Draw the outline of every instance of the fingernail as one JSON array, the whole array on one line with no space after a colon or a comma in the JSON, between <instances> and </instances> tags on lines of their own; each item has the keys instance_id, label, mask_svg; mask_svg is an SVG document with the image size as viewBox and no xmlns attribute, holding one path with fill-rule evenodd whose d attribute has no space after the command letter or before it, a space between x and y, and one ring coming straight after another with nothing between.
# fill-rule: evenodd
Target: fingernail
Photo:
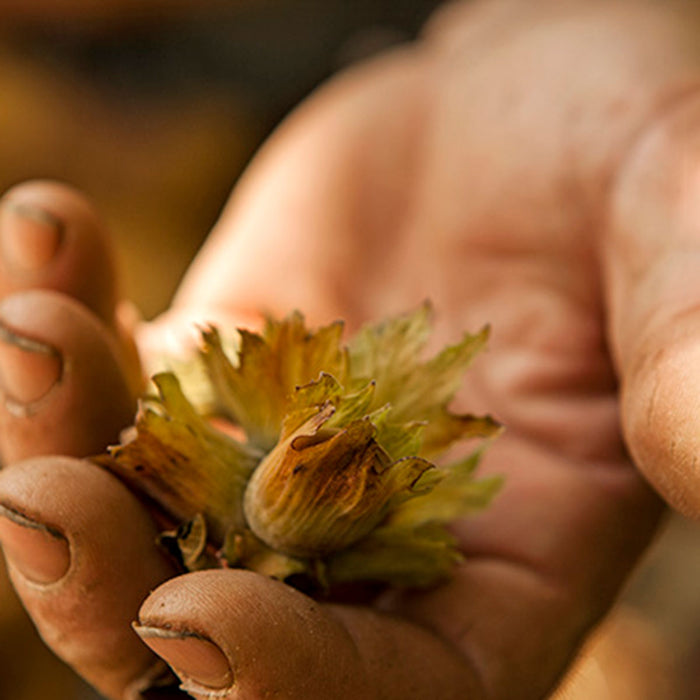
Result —
<instances>
[{"instance_id":1,"label":"fingernail","mask_svg":"<svg viewBox=\"0 0 700 700\"><path fill-rule=\"evenodd\" d=\"M16 416L23 417L33 414L38 408L38 402L42 399L60 382L63 372L63 361L57 349L50 345L18 333L5 324L0 317L0 389L6 409Z\"/></svg>"},{"instance_id":2,"label":"fingernail","mask_svg":"<svg viewBox=\"0 0 700 700\"><path fill-rule=\"evenodd\" d=\"M63 226L57 218L45 210L33 204L5 199L0 208L0 251L7 266L11 271L22 273L35 272L46 266L56 255L63 239Z\"/></svg>"},{"instance_id":3,"label":"fingernail","mask_svg":"<svg viewBox=\"0 0 700 700\"><path fill-rule=\"evenodd\" d=\"M214 643L202 636L194 633L134 624L134 628L146 645L167 662L183 682L182 689L202 694L213 691L220 691L231 686L233 681L233 674L227 657Z\"/></svg>"},{"instance_id":4,"label":"fingernail","mask_svg":"<svg viewBox=\"0 0 700 700\"><path fill-rule=\"evenodd\" d=\"M6 505L0 504L0 539L6 559L10 567L20 573L23 577L32 582L45 585L60 580L67 572L70 562L70 555L67 540L60 532L27 517L18 511Z\"/></svg>"}]
</instances>

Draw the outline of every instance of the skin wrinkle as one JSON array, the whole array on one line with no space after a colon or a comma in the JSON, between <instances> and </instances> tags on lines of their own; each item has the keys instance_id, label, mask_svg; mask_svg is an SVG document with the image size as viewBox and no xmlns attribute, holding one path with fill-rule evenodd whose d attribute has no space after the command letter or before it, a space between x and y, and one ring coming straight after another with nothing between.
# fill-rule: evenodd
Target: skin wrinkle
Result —
<instances>
[{"instance_id":1,"label":"skin wrinkle","mask_svg":"<svg viewBox=\"0 0 700 700\"><path fill-rule=\"evenodd\" d=\"M373 633L371 628L377 621L381 624L381 617L388 619L393 615L390 594L386 601L377 605L377 611L371 611L358 621L354 620L354 614L351 608L332 604L325 607L327 612L344 626L357 652L357 656L366 670L369 686L377 691L377 700L392 700L393 695L386 695L387 690L381 681L382 665L390 662L386 655L386 646L396 645L396 633L392 632L391 637L386 637L386 645L380 642L378 653L384 656L378 662L372 653L368 654L366 648L368 633ZM397 618L397 622L403 626L413 626L423 634L429 635L432 639L432 643L443 646L449 656L459 658L464 667L464 679L463 692L468 685L470 693L480 693L476 697L487 697L480 670L474 659L465 652L464 648L454 641L453 635L446 635L439 626L427 624L421 619L414 620ZM373 677L378 679L372 683Z\"/></svg>"},{"instance_id":2,"label":"skin wrinkle","mask_svg":"<svg viewBox=\"0 0 700 700\"><path fill-rule=\"evenodd\" d=\"M357 635L353 627L346 625L343 615L339 614L339 607L334 605L329 605L325 607L329 615L335 619L340 625L344 626L347 631L348 637L355 652L355 656L363 668L367 678L370 678L370 670L368 666L367 659L365 655L361 653L361 648L362 644ZM371 687L371 683L367 683L367 687ZM367 700L371 700L369 697Z\"/></svg>"},{"instance_id":3,"label":"skin wrinkle","mask_svg":"<svg viewBox=\"0 0 700 700\"><path fill-rule=\"evenodd\" d=\"M608 222L605 231L609 229L609 224L618 188L629 175L631 170L635 169L639 151L643 150L647 144L647 139L653 137L658 128L663 126L668 120L672 120L677 113L685 108L687 104L700 94L700 79L696 78L683 83L665 91L658 96L645 116L632 132L626 141L618 150L612 161L608 177L604 178L606 194L602 201L606 204L604 220Z\"/></svg>"},{"instance_id":4,"label":"skin wrinkle","mask_svg":"<svg viewBox=\"0 0 700 700\"><path fill-rule=\"evenodd\" d=\"M643 236L648 240L644 230L635 231L636 236L619 234L617 221L629 207L626 203L625 190L642 175L645 180L643 186L649 188L649 176L657 174L653 189L666 188L677 181L677 175L665 172L664 167L667 163L668 155L662 155L659 164L658 139L663 132L667 123L673 123L674 117L696 101L697 90L678 103L674 103L674 108L653 121L639 137L634 149L630 150L617 178L615 190L611 195L606 231L607 253L606 277L609 294L614 306L621 305L619 286L615 282L610 264L613 259L625 260L626 265L624 270L628 288L640 285L643 279L648 286L656 280L653 276L660 278L665 269L661 262L665 259L668 265L677 267L679 261L696 251L686 244L686 251L681 241L673 250L668 249L669 238L660 238L657 242L658 246L654 252L654 267L649 266L649 250L641 257L636 237ZM664 194L662 198L674 201L683 200L678 189ZM648 163L650 157L655 168L640 171L640 164ZM674 143L661 143L663 149L674 148ZM674 139L673 133L667 138Z\"/></svg>"},{"instance_id":5,"label":"skin wrinkle","mask_svg":"<svg viewBox=\"0 0 700 700\"><path fill-rule=\"evenodd\" d=\"M666 94L650 100L651 105L648 109L648 115L640 120L641 123L636 126L631 123L632 129L625 129L630 132L627 137L622 139L622 145L613 150L613 155L607 161L596 166L597 177L585 177L586 182L606 182L613 186L615 174L618 170L619 164L625 160L625 154L628 149L633 147L638 138L638 132L645 130L647 123L652 122L657 118L656 114L662 114L677 99L689 90L695 90L694 86L681 85L672 89ZM596 205L588 208L591 211L598 211L605 208L606 197L604 192L609 188L605 186L602 197L599 192L594 198ZM613 112L620 112L620 98L616 96L610 104ZM567 123L565 131L570 127ZM592 139L584 139L586 143Z\"/></svg>"},{"instance_id":6,"label":"skin wrinkle","mask_svg":"<svg viewBox=\"0 0 700 700\"><path fill-rule=\"evenodd\" d=\"M512 571L518 571L522 574L531 575L538 573L533 579L537 586L540 598L543 585L550 594L546 599L547 614L551 614L553 607L562 611L561 614L571 617L572 603L580 593L573 590L561 581L536 571L525 563L506 560L501 557L494 559L477 557L473 559L475 566L494 564L500 567L510 567ZM474 633L474 623L464 622L455 627L454 634L476 668L482 669L480 676L483 680L485 687L489 687L487 670L489 663L489 657L494 653L493 649L480 650L474 641L480 637ZM590 598L593 608L589 608L586 614L580 617L576 626L578 630L578 643L583 643L590 625L600 621L606 613L610 597L618 592L614 589L601 596L602 590ZM496 687L492 686L490 690L486 691L483 697L494 698L507 697L501 695ZM547 658L554 659L564 646L552 641L553 654ZM552 688L557 685L561 672L552 681ZM590 619L592 610L596 611ZM553 602L558 600L558 606Z\"/></svg>"},{"instance_id":7,"label":"skin wrinkle","mask_svg":"<svg viewBox=\"0 0 700 700\"><path fill-rule=\"evenodd\" d=\"M639 176L640 158L644 164L648 160L645 154L649 147L655 147L655 141L668 124L673 124L675 117L695 101L699 92L700 84L695 83L673 94L665 100L638 131L620 160L620 164L610 188L603 241L603 268L606 280L606 292L612 308L625 307L635 307L631 300L623 301L620 297L620 282L615 279L612 261L618 258L625 261L625 287L638 293L643 284L650 286L657 279L663 283L666 268L676 265L678 257L684 253L676 244L672 252L656 250L654 265L649 266L649 254L640 259L637 255L639 248L635 236L621 236L617 222L620 197L629 180ZM661 303L646 308L647 318L632 318L638 327L644 328L647 336L650 322L656 315L668 316L668 303ZM608 325L610 336L614 338L616 328L619 337L634 337L635 327L630 328L630 318L620 319L610 317ZM630 364L625 358L625 344L619 341L611 344L611 354L618 369L623 363ZM665 255L668 261L665 268L661 261ZM644 344L637 340L633 346L637 348ZM675 148L672 144L664 144L665 148ZM658 154L652 152L652 158L658 159ZM672 132L668 137L675 138ZM637 373L633 368L631 375ZM670 181L664 177L664 183ZM631 364L639 364L633 360Z\"/></svg>"},{"instance_id":8,"label":"skin wrinkle","mask_svg":"<svg viewBox=\"0 0 700 700\"><path fill-rule=\"evenodd\" d=\"M554 318L547 312L547 327L543 328L538 319L542 313L538 303L533 310L532 321L520 311L517 326L502 319L494 323L495 332L490 353L490 365L497 368L497 375L489 379L497 394L484 404L509 426L517 425L520 433L527 424L537 426L537 435L544 434L550 435L552 426L549 421L541 422L540 417L531 413L533 402L545 409L550 401L550 416L556 421L562 420L561 404L566 401L568 411L581 411L581 419L588 420L589 401L577 407L581 397L600 397L604 405L613 400L612 393L615 383L607 362L603 361L596 332L588 339L579 339L577 334L560 334L561 322L556 318L571 318L571 311L565 308ZM473 384L467 386L457 404L463 408L471 408L473 404ZM580 373L581 358L600 355L602 360L597 367L586 361L586 373ZM506 365L493 356L500 352L509 358ZM499 328L512 326L505 338ZM572 384L572 377L577 374L582 376ZM572 328L579 329L583 326L577 322ZM592 320L590 328L596 328L597 324ZM562 300L562 307L568 306L568 302ZM499 401L497 396L508 397ZM552 350L543 352L550 345ZM541 298L546 301L547 294ZM515 395L519 401L512 400Z\"/></svg>"},{"instance_id":9,"label":"skin wrinkle","mask_svg":"<svg viewBox=\"0 0 700 700\"><path fill-rule=\"evenodd\" d=\"M566 107L570 112L564 114L555 133L554 144L566 143L569 148L563 151L572 162L581 164L575 170L579 174L575 179L576 183L606 181L605 177L598 177L606 172L613 174L616 170L616 165L625 149L624 142L629 139L634 142L634 135L635 127L633 123L625 127L624 123L629 122L629 115L635 116L632 109L621 109L621 99L618 93L609 96L608 100L604 101L601 113L596 113L596 103L591 103L584 106L573 103ZM605 134L611 130L610 113L615 114L622 114L627 118L623 120L622 132L629 132L631 127L632 135L622 139L622 146L614 149L602 148L595 145L594 139L590 138L590 131L599 134ZM588 11L577 8L579 15L574 19L567 20L553 16L548 16L548 26L547 33L553 36L557 36L557 32L561 33L561 22L566 21L572 25L577 23L580 25L587 20ZM582 134L588 133L588 136L579 134L571 138L572 115L579 117L572 122L575 127L578 123L586 128L582 130ZM601 153L606 155L601 163L591 163L590 156L586 157L591 145L599 150L592 150L596 158L601 158ZM521 31L516 31L515 36L507 35L503 45L507 46L513 43L513 39L519 39L523 36ZM580 50L581 46L579 35L570 31L577 39L569 49L573 51ZM598 22L589 31L594 39L600 33L601 27ZM545 95L551 94L551 88L542 86L539 91ZM646 81L628 81L627 85L647 85ZM552 77L545 71L544 76L544 84ZM627 65L624 69L638 72L636 65L631 68ZM566 180L571 177L563 167L558 170L567 175ZM583 150L572 145L578 143L587 147ZM596 196L589 204L594 201L599 203L603 200ZM592 169L597 171L595 177L589 177ZM666 18L662 16L662 26L668 24ZM513 26L520 30L517 21L512 21ZM610 44L603 42L605 49L610 50ZM551 3L547 8L548 15L552 15L551 10ZM489 51L483 53L490 56L492 48L489 44ZM602 132L599 126L604 123L606 127ZM584 165L588 168L585 172L580 169ZM549 56L548 52L543 50L542 55ZM559 158L561 151L554 149ZM532 26L537 27L539 23L535 21ZM594 63L590 68L595 69L597 64ZM566 9L563 9L563 17L565 18ZM604 140L605 146L609 146L608 142ZM503 35L503 26L499 28ZM630 103L628 98L629 104L635 104L633 99ZM615 132L620 130L616 125ZM612 157L608 156L612 150ZM649 110L653 113L654 107ZM608 28L603 26L604 31ZM475 50L470 46L471 51ZM540 114L536 112L536 117ZM552 137L551 132L548 137ZM650 102L654 102L654 98ZM588 209L592 209L589 205Z\"/></svg>"},{"instance_id":10,"label":"skin wrinkle","mask_svg":"<svg viewBox=\"0 0 700 700\"><path fill-rule=\"evenodd\" d=\"M519 516L518 524L501 529L493 522L493 518L488 512L470 519L462 528L457 529L462 549L470 562L473 555L483 556L487 551L506 560L529 565L533 571L557 577L574 575L570 564L561 568L560 561L554 554L566 538L561 533L539 530L537 526L541 515L536 505L531 505L530 510ZM570 459L563 466L570 473L559 476L558 481L565 477L570 484L563 491L557 483L545 492L542 502L577 498L576 508L572 517L575 523L589 528L583 530L588 537L590 527L587 511L604 510L606 502L616 500L620 502L620 507L638 497L640 492L646 490L638 476L630 467L629 462L609 459L593 461ZM523 551L515 550L510 537L514 529L527 528L532 532L527 549ZM538 447L535 452L543 463L547 461L553 464L561 458L557 450ZM511 489L516 489L517 497L529 497L530 493L541 490L542 486L536 484L524 492L522 486L511 477ZM503 501L498 507L507 510L514 497L509 491L505 491L497 497ZM500 473L499 464L509 457L505 455L496 461L483 475ZM574 534L577 528L568 521L561 526ZM539 471L539 478L544 482L549 476L549 471L545 469ZM525 449L510 445L508 454ZM550 570L552 561L557 562L558 571ZM577 562L579 568L585 565Z\"/></svg>"},{"instance_id":11,"label":"skin wrinkle","mask_svg":"<svg viewBox=\"0 0 700 700\"><path fill-rule=\"evenodd\" d=\"M476 672L482 688L480 698L498 698L502 697L489 672L489 659L494 655L502 655L507 652L508 640L503 645L500 639L496 641L496 648L488 645L484 647L474 641L481 638L478 627L483 622L483 618L462 619L459 615L452 614L449 619L436 618L429 626L432 632L456 645ZM545 577L524 562L510 560L500 557L470 557L470 572L465 571L465 576L472 577L474 570L484 570L497 571L505 578L519 581L517 588L522 587L524 581L529 581L528 586L536 588L537 592L538 604L543 605L550 614L554 606L570 615L570 598L555 580ZM490 612L490 617L496 619L501 615L509 615L508 604ZM561 654L561 644L555 653L548 657L548 661L556 666L555 657ZM589 622L587 618L579 622L580 636L584 633L585 625ZM410 617L415 622L422 622L419 605L416 615ZM480 586L470 586L473 595L478 595ZM518 663L513 658L511 664ZM432 618L428 612L427 619Z\"/></svg>"},{"instance_id":12,"label":"skin wrinkle","mask_svg":"<svg viewBox=\"0 0 700 700\"><path fill-rule=\"evenodd\" d=\"M691 479L693 474L692 462L697 452L689 442L688 424L696 424L698 411L696 406L695 415L684 415L680 421L671 404L676 401L682 404L687 400L682 394L688 390L688 383L684 378L688 373L682 349L675 353L669 352L669 347L674 347L670 339L667 347L647 349L642 345L628 381L639 381L638 377L642 377L646 385L639 392L645 399L636 398L642 404L637 418L627 403L623 404L624 423L636 462L646 471L656 486L676 508L692 517L696 507L696 499ZM669 437L659 446L658 435L663 433ZM669 448L675 443L675 451Z\"/></svg>"},{"instance_id":13,"label":"skin wrinkle","mask_svg":"<svg viewBox=\"0 0 700 700\"><path fill-rule=\"evenodd\" d=\"M637 347L641 347L646 338L652 341L666 330L666 335L671 336L674 328L687 326L688 322L700 317L700 301L689 304L682 296L682 288L677 292L676 287L681 286L676 284L676 280L670 280L663 275L659 275L658 292L648 295L658 300L658 306L649 308L646 313L631 329L644 328L637 333ZM661 360L663 356L663 348L658 348L658 355L654 360ZM645 283L640 283L638 288L644 289ZM632 331L627 330L630 336L635 335ZM653 278L653 270L648 277ZM656 269L658 263L653 266Z\"/></svg>"},{"instance_id":14,"label":"skin wrinkle","mask_svg":"<svg viewBox=\"0 0 700 700\"><path fill-rule=\"evenodd\" d=\"M646 418L647 428L653 428L654 424L654 415L656 411L658 395L661 388L661 385L658 374L655 374L655 380L651 391L646 410ZM675 446L675 441L671 442L672 450ZM663 349L659 352L663 353Z\"/></svg>"}]
</instances>

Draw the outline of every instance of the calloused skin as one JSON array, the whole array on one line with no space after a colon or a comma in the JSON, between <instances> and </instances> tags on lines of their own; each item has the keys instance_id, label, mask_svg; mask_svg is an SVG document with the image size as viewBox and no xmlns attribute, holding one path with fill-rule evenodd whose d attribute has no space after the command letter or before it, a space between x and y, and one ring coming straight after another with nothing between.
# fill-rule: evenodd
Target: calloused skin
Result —
<instances>
[{"instance_id":1,"label":"calloused skin","mask_svg":"<svg viewBox=\"0 0 700 700\"><path fill-rule=\"evenodd\" d=\"M3 414L2 449L9 466L0 475L0 501L60 531L70 541L71 567L56 583L30 583L9 561L16 589L49 645L110 698L120 698L156 661L128 626L130 621L200 635L216 643L230 660L234 681L223 698L379 699L542 698L554 687L588 631L604 615L658 526L664 507L646 479L670 504L688 515L700 514L696 372L700 351L699 225L700 149L700 19L690 3L595 0L488 1L450 5L434 19L422 41L340 75L298 109L269 141L244 177L166 315L137 331L145 364L157 349L177 347L188 338L192 319L257 325L261 310L278 314L301 308L313 324L344 317L349 327L434 301L438 344L490 322L490 350L476 362L458 403L465 409L491 412L508 428L488 452L481 472L505 474L505 488L488 512L454 526L466 558L450 582L426 593L387 593L372 609L314 602L282 585L247 572L219 571L175 576L154 545L151 521L123 486L86 462L65 458L24 459L57 452L77 456L93 452L128 419L135 384L123 358L124 330L111 313L89 311L67 297L70 275L51 284L54 292L7 289L0 316L16 330L54 344L73 360L62 381L31 418ZM13 196L33 195L71 227L85 219L67 204L76 196L50 184L21 187ZM109 253L94 254L83 274L99 279ZM112 376L111 394L99 392L89 378L96 370ZM208 697L206 688L189 683L194 697ZM74 442L61 445L67 425Z\"/></svg>"}]
</instances>

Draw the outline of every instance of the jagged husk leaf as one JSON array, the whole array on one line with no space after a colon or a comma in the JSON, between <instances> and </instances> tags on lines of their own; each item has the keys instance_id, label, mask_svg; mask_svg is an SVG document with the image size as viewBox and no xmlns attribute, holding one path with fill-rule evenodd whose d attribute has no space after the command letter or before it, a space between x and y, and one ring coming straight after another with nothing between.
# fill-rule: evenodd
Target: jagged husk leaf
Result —
<instances>
[{"instance_id":1,"label":"jagged husk leaf","mask_svg":"<svg viewBox=\"0 0 700 700\"><path fill-rule=\"evenodd\" d=\"M248 568L281 579L300 574L325 586L352 581L378 581L400 586L426 586L448 576L460 556L445 524L486 506L498 488L499 480L474 480L473 472L481 452L440 468L430 461L463 439L492 439L501 428L491 417L453 414L448 407L460 386L463 373L488 338L488 329L469 335L426 360L422 358L430 333L431 307L426 303L413 313L362 329L345 347L342 342L343 325L337 322L311 333L298 312L280 321L269 320L261 334L238 330L236 356L214 327L204 329L196 370L183 373L192 383L199 411L189 401L172 372L153 377L158 394L142 400L133 438L97 459L149 496L178 528L161 536L162 543L190 570L218 565ZM216 415L230 426L226 434L216 429L210 419Z\"/></svg>"},{"instance_id":2,"label":"jagged husk leaf","mask_svg":"<svg viewBox=\"0 0 700 700\"><path fill-rule=\"evenodd\" d=\"M353 378L363 382L373 378L380 388L377 397L377 407L387 403L402 393L402 382L408 378L414 368L419 364L430 335L431 306L425 302L414 313L391 318L377 324L364 326L348 343Z\"/></svg>"},{"instance_id":3,"label":"jagged husk leaf","mask_svg":"<svg viewBox=\"0 0 700 700\"><path fill-rule=\"evenodd\" d=\"M212 536L222 537L231 526L242 528L244 524L242 505L243 492L252 472L262 456L260 452L243 444L214 428L208 420L198 414L183 393L176 377L168 372L152 377L159 394L141 400L135 424L136 436L121 445L110 448L108 454L96 459L158 503L176 522L187 521L199 513L205 514Z\"/></svg>"},{"instance_id":4,"label":"jagged husk leaf","mask_svg":"<svg viewBox=\"0 0 700 700\"><path fill-rule=\"evenodd\" d=\"M454 539L444 527L448 523L478 511L487 506L500 488L502 481L497 477L475 480L471 477L483 452L479 449L467 457L431 473L421 492L414 489L415 496L402 499L390 512L381 525L359 542L345 550L335 553L327 562L326 575L330 584L356 580L380 580L400 587L423 587L431 585L447 577L455 564L461 560Z\"/></svg>"},{"instance_id":5,"label":"jagged husk leaf","mask_svg":"<svg viewBox=\"0 0 700 700\"><path fill-rule=\"evenodd\" d=\"M426 423L422 421L413 421L402 423L392 420L392 406L388 403L385 407L370 414L371 419L377 430L377 440L389 454L396 458L415 455L422 451Z\"/></svg>"},{"instance_id":6,"label":"jagged husk leaf","mask_svg":"<svg viewBox=\"0 0 700 700\"><path fill-rule=\"evenodd\" d=\"M462 559L453 537L444 528L434 525L417 529L407 528L379 527L369 536L351 548L336 553L327 559L325 573L329 585L357 581L380 581L396 587L409 588L421 588L428 587L448 578L453 569Z\"/></svg>"},{"instance_id":7,"label":"jagged husk leaf","mask_svg":"<svg viewBox=\"0 0 700 700\"><path fill-rule=\"evenodd\" d=\"M473 473L482 455L482 450L478 450L467 457L439 470L443 477L435 483L432 489L427 493L405 501L393 509L386 522L387 527L400 529L417 528L427 524L446 524L458 518L472 514L481 510L489 504L502 485L502 478L496 477L473 479Z\"/></svg>"},{"instance_id":8,"label":"jagged husk leaf","mask_svg":"<svg viewBox=\"0 0 700 700\"><path fill-rule=\"evenodd\" d=\"M294 313L280 324L269 320L261 336L244 330L240 331L240 347L237 366L230 362L221 344L219 333L211 327L203 335L202 356L214 389L218 407L229 419L242 427L250 443L265 451L272 449L278 440L281 426L289 407L290 396L296 387L309 383L325 371L343 384L347 371L347 353L340 343L343 330L343 323L334 323L310 334L300 313Z\"/></svg>"}]
</instances>

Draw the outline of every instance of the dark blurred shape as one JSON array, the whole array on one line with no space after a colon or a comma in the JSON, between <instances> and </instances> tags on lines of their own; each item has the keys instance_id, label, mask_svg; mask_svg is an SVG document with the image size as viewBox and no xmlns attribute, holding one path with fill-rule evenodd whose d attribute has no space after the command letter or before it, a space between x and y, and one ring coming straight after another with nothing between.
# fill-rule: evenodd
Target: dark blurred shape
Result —
<instances>
[{"instance_id":1,"label":"dark blurred shape","mask_svg":"<svg viewBox=\"0 0 700 700\"><path fill-rule=\"evenodd\" d=\"M416 35L437 0L374 1L306 0L242 0L224 3L206 3L186 13L158 13L159 1L145 15L129 15L129 20L112 24L69 18L59 22L54 12L30 22L4 24L0 31L0 190L32 177L58 178L83 189L106 215L126 264L126 291L149 317L162 310L250 156L278 121L311 90L339 68Z\"/></svg>"},{"instance_id":2,"label":"dark blurred shape","mask_svg":"<svg viewBox=\"0 0 700 700\"><path fill-rule=\"evenodd\" d=\"M14 28L10 40L15 50L62 70L69 70L93 89L123 96L131 100L171 98L175 94L189 93L193 98L203 91L224 91L246 99L253 110L270 124L278 119L316 85L349 59L362 58L388 46L414 37L438 2L434 0L404 0L400 2L357 0L279 0L275 2L230 3L226 8L206 8L199 14L186 17L151 16L149 22L96 28L75 22L32 24Z\"/></svg>"}]
</instances>

